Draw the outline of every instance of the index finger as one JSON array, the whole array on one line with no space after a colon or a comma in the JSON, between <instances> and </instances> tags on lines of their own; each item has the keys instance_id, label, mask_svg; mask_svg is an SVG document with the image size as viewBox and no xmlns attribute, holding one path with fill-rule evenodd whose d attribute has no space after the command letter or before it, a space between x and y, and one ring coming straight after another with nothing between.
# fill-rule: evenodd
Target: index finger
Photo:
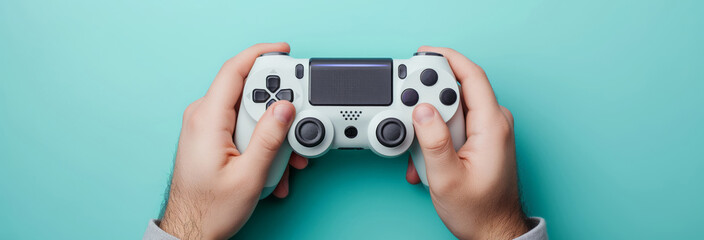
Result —
<instances>
[{"instance_id":1,"label":"index finger","mask_svg":"<svg viewBox=\"0 0 704 240\"><path fill-rule=\"evenodd\" d=\"M422 46L417 50L420 52L434 52L442 54L448 61L457 79L460 83L463 94L465 106L473 113L475 112L481 115L499 113L500 109L493 90L483 69L460 53L450 48L438 47Z\"/></svg>"},{"instance_id":2,"label":"index finger","mask_svg":"<svg viewBox=\"0 0 704 240\"><path fill-rule=\"evenodd\" d=\"M280 43L262 43L254 45L244 50L224 63L207 92L205 98L209 104L206 105L219 109L230 110L234 108L241 94L245 79L252 67L256 58L264 53L271 52L290 52L290 46L286 43L282 42Z\"/></svg>"}]
</instances>

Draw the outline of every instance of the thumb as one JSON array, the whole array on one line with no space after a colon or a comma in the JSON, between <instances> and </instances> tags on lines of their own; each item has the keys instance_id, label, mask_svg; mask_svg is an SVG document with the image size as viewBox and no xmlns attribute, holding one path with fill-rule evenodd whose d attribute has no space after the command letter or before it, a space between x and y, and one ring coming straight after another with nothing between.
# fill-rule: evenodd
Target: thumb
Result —
<instances>
[{"instance_id":1,"label":"thumb","mask_svg":"<svg viewBox=\"0 0 704 240\"><path fill-rule=\"evenodd\" d=\"M417 106L413 112L413 122L416 136L425 160L426 172L430 188L433 189L433 182L441 181L446 182L452 178L456 178L464 166L460 164L459 159L453 145L449 129L436 109L430 104L425 103Z\"/></svg>"},{"instance_id":2,"label":"thumb","mask_svg":"<svg viewBox=\"0 0 704 240\"><path fill-rule=\"evenodd\" d=\"M295 108L289 101L277 101L264 113L258 122L254 130L249 144L242 155L245 160L259 171L267 172L282 143L284 142L295 113Z\"/></svg>"}]
</instances>

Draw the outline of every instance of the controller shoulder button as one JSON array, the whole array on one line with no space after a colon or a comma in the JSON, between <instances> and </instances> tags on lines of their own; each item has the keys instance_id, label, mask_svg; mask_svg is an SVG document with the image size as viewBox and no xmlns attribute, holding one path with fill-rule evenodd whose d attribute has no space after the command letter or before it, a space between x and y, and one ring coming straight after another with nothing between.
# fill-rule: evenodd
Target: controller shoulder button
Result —
<instances>
[{"instance_id":1,"label":"controller shoulder button","mask_svg":"<svg viewBox=\"0 0 704 240\"><path fill-rule=\"evenodd\" d=\"M264 53L260 55L260 57L265 56L274 56L283 55L287 56L290 54L286 52L266 52L268 53Z\"/></svg>"},{"instance_id":2,"label":"controller shoulder button","mask_svg":"<svg viewBox=\"0 0 704 240\"><path fill-rule=\"evenodd\" d=\"M417 52L412 55L414 56L438 56L443 57L443 55L439 53L433 52Z\"/></svg>"}]
</instances>

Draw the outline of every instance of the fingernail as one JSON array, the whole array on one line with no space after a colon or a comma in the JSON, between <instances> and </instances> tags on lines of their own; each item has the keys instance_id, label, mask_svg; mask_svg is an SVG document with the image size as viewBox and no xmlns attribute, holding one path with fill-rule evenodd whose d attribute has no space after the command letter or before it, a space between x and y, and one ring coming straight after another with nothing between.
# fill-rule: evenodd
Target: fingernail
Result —
<instances>
[{"instance_id":1,"label":"fingernail","mask_svg":"<svg viewBox=\"0 0 704 240\"><path fill-rule=\"evenodd\" d=\"M283 103L281 104L277 104L274 110L274 117L279 121L282 123L288 123L292 120L294 113L293 106L290 104Z\"/></svg>"},{"instance_id":2,"label":"fingernail","mask_svg":"<svg viewBox=\"0 0 704 240\"><path fill-rule=\"evenodd\" d=\"M417 106L413 114L413 116L414 120L418 123L423 123L427 122L433 118L435 113L434 112L429 106L425 105L420 105L418 106Z\"/></svg>"}]
</instances>

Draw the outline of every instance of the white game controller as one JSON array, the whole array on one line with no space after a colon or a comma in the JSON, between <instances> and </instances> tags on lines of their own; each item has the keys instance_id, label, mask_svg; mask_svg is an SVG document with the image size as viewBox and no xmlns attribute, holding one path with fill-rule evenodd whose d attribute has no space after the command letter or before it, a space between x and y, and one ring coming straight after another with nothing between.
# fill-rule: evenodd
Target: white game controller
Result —
<instances>
[{"instance_id":1,"label":"white game controller","mask_svg":"<svg viewBox=\"0 0 704 240\"><path fill-rule=\"evenodd\" d=\"M304 157L313 158L323 155L330 149L360 150L369 149L382 157L394 157L410 151L413 162L423 184L428 186L423 155L415 137L412 116L413 108L420 103L428 103L434 106L448 125L455 149L459 148L466 140L465 125L458 85L448 61L440 54L431 52L419 52L409 59L371 58L366 59L346 58L325 58L295 59L282 52L264 53L257 58L246 80L241 101L234 138L237 147L242 154L246 149L258 121L269 105L277 101L284 100L292 102L297 112L287 137L281 146L271 166L260 199L268 196L277 185L287 166L292 150Z\"/></svg>"}]
</instances>

